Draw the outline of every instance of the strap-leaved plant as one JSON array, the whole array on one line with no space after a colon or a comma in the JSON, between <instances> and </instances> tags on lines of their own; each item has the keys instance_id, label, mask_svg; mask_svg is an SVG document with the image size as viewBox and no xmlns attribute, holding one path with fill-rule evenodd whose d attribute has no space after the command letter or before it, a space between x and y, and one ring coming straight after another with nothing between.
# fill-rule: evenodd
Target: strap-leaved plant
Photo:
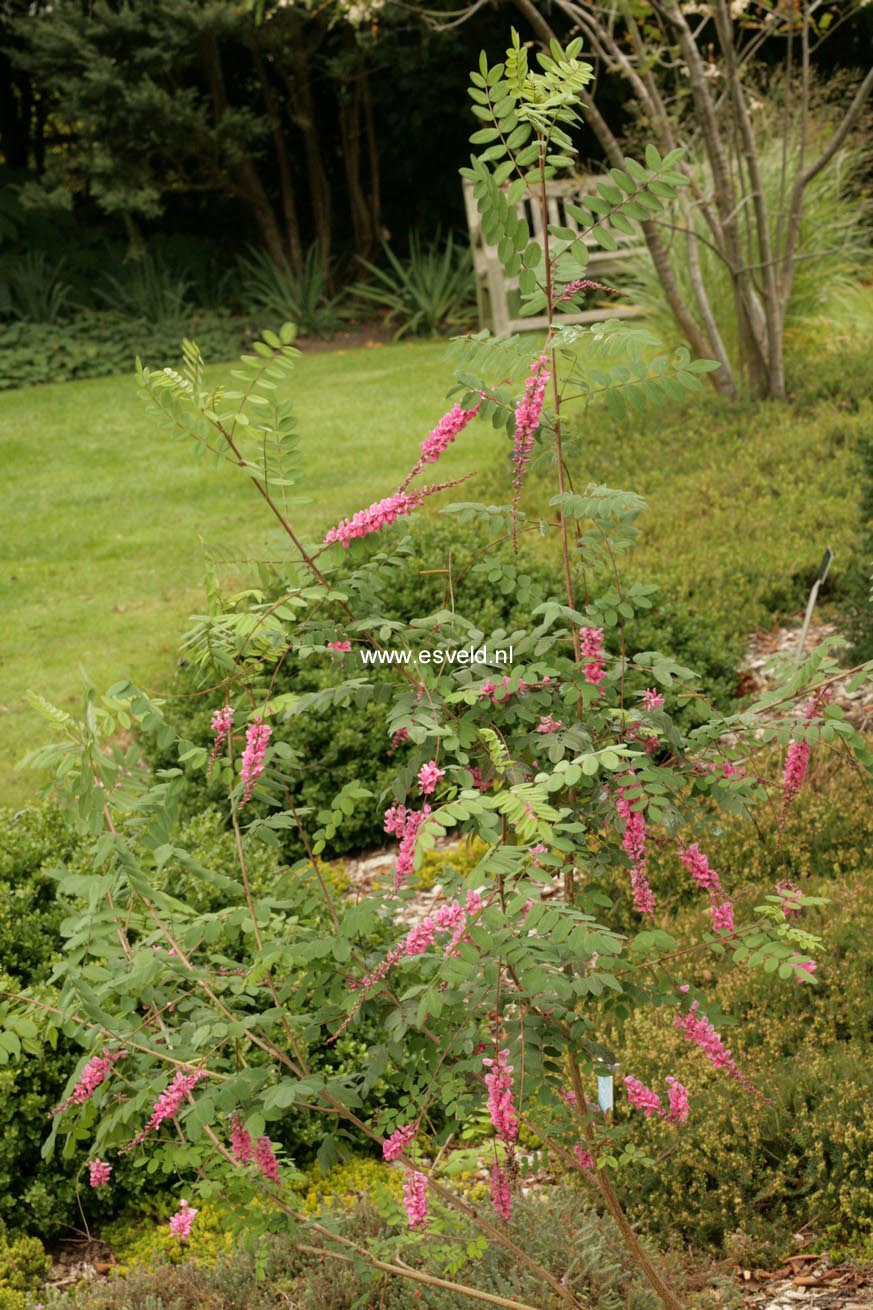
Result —
<instances>
[{"instance_id":1,"label":"strap-leaved plant","mask_svg":"<svg viewBox=\"0 0 873 1310\"><path fill-rule=\"evenodd\" d=\"M821 646L784 686L738 714L715 715L670 652L606 651L603 637L650 607L651 588L622 580L620 558L633 544L643 503L637 495L585 482L585 431L590 403L639 414L697 391L711 363L664 352L636 325L562 326L561 312L585 292L589 242L608 247L685 183L674 155L628 159L570 212L579 229L549 222L547 183L574 166L578 94L592 76L576 42L529 62L516 37L503 63L490 67L483 56L470 88L479 151L469 166L485 232L520 291L526 313L548 315L546 339L467 337L454 343L454 402L422 442L403 483L311 543L297 531L287 505L298 452L289 396L298 359L291 327L264 335L234 373L236 388L207 388L198 349L186 342L183 371L138 371L144 398L166 426L245 475L283 531L290 563L263 576L261 587L197 620L185 653L224 694L212 717L214 749L177 739L161 705L127 683L87 697L81 721L49 708L63 740L31 757L52 770L81 831L92 837L90 873L58 873L59 892L72 903L56 992L7 1002L5 1051L34 1043L33 1010L83 1046L46 1143L86 1144L90 1184L112 1187L112 1159L131 1151L150 1168L187 1179L171 1229L182 1243L196 1227L196 1199L219 1198L248 1234L268 1228L272 1206L284 1213L299 1249L494 1305L532 1310L531 1304L477 1288L469 1227L537 1280L547 1303L580 1310L585 1303L568 1251L566 1275L538 1264L509 1224L517 1191L527 1173L574 1174L615 1220L631 1254L666 1305L678 1298L622 1213L621 1172L653 1167L633 1139L641 1116L662 1119L667 1170L670 1139L696 1111L694 1086L677 1081L666 1057L656 1087L644 1085L603 1038L642 1006L654 1010L722 1073L755 1116L767 1090L728 1048L697 984L701 968L761 969L787 987L814 983L819 942L802 929L803 891L786 884L735 899L705 854L718 809L741 815L760 805L763 823L784 824L817 742L864 748L828 695L836 663ZM486 633L452 604L402 625L381 602L403 546L393 525L447 484L429 475L449 443L473 448L480 423L505 429L512 442L512 503L451 505L486 543L475 567L511 587L520 537L544 533L562 560L562 593L540 596L523 631ZM282 724L301 711L351 703L380 703L398 763L391 796L377 797L352 784L323 813L300 813L290 801L289 780L311 765L283 740ZM381 1199L395 1237L371 1247L331 1218L306 1213L293 1186L300 1173L275 1139L282 1119L307 1113L323 1124L318 1159L325 1168L354 1148L379 1153L403 1174L403 1202ZM359 805L380 806L398 851L393 882L351 898L321 857L343 819ZM179 844L177 816L182 786L206 788L207 775L223 782L237 868L206 868ZM663 926L650 852L655 848L698 889L712 924L699 940L679 941ZM416 912L416 866L444 836L475 838L479 858L467 873L445 868L441 895ZM336 661L337 683L299 697L272 691L281 662L317 655ZM451 1183L451 1151L475 1121L490 1194L483 1200ZM250 876L251 852L293 829L308 854L267 884ZM546 519L525 516L527 470L534 461L555 481ZM356 1029L377 1036L338 1065L325 1055ZM616 1079L616 1116L598 1105L598 1080ZM675 713L692 695L701 702L697 727L683 728ZM522 201L542 209L543 244L533 241ZM145 762L152 743L179 762L154 774ZM763 774L781 742L788 747L782 777ZM145 748L118 749L132 727ZM373 1090L388 1080L388 1103Z\"/></svg>"}]
</instances>

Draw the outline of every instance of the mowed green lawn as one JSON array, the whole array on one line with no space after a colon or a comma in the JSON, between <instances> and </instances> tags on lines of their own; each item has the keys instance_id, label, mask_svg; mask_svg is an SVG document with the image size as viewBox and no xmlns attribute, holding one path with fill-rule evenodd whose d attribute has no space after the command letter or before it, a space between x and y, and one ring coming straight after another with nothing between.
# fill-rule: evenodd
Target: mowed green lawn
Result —
<instances>
[{"instance_id":1,"label":"mowed green lawn","mask_svg":"<svg viewBox=\"0 0 873 1310\"><path fill-rule=\"evenodd\" d=\"M202 542L230 545L250 557L278 550L270 515L246 479L229 466L219 467L197 456L192 444L172 439L147 413L132 376L0 393L2 539L0 543L0 688L0 804L17 803L33 791L33 777L15 770L15 761L52 732L23 700L29 687L68 709L80 700L80 666L100 688L126 676L156 690L168 684L187 617L201 606L203 566ZM315 536L345 515L392 491L416 458L419 443L442 412L451 374L443 362L444 344L436 342L318 353L299 360L290 388L298 418L308 504L294 510L303 533ZM474 442L476 464L488 463L501 438L479 425L441 461L440 476L449 479L468 469ZM229 366L212 369L213 379L227 373Z\"/></svg>"}]
</instances>

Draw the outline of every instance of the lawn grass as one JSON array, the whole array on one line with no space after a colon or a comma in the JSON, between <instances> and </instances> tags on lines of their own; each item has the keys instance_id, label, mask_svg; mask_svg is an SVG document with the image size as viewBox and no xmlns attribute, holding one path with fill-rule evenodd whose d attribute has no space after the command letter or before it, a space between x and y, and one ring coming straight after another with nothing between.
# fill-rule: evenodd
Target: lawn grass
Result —
<instances>
[{"instance_id":1,"label":"lawn grass","mask_svg":"<svg viewBox=\"0 0 873 1310\"><path fill-rule=\"evenodd\" d=\"M131 377L59 385L0 395L0 436L4 452L4 528L0 585L6 619L0 637L3 691L0 707L0 802L17 803L32 792L32 778L14 771L14 761L49 734L22 699L29 686L67 708L79 701L78 665L101 687L126 676L159 691L169 680L187 615L201 605L202 542L220 543L250 557L284 548L247 482L228 466L219 470L165 435L146 414ZM631 558L631 571L656 581L730 639L801 606L827 544L837 552L830 590L835 595L858 532L854 442L871 421L869 353L856 345L854 354L811 355L795 367L800 403L726 406L709 393L685 405L617 422L601 411L575 415L582 445L570 458L577 485L592 480L641 492L649 501L639 548ZM291 388L299 420L308 504L296 510L296 523L310 536L395 487L441 408L450 379L441 342L314 354L301 362ZM485 475L454 493L459 499L509 500L511 475L505 434L477 424L443 457L439 477L452 478L474 463ZM534 510L547 513L546 481L533 474L530 489Z\"/></svg>"},{"instance_id":2,"label":"lawn grass","mask_svg":"<svg viewBox=\"0 0 873 1310\"><path fill-rule=\"evenodd\" d=\"M3 534L0 549L0 600L5 618L0 634L3 689L0 698L0 803L18 803L33 791L32 776L15 771L15 761L51 734L23 699L30 687L67 709L78 705L81 666L100 688L127 676L155 689L167 684L187 616L201 607L203 565L201 541L228 546L249 557L280 549L268 514L244 476L198 458L193 447L170 439L147 414L132 376L55 385L0 394L0 440L3 452ZM304 535L314 536L339 519L391 490L414 461L419 442L438 418L451 377L443 362L444 344L431 342L313 354L300 361L290 387L299 421L307 503L294 515ZM448 451L443 464L447 479L465 470L470 447ZM486 461L497 447L499 436L482 426L475 439ZM212 369L215 379L228 370Z\"/></svg>"}]
</instances>

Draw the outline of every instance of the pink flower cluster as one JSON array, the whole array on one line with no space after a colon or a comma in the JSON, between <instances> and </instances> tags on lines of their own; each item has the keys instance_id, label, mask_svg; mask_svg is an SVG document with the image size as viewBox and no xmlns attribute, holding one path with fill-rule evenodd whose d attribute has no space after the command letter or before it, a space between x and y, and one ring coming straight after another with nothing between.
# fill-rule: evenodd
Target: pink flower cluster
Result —
<instances>
[{"instance_id":1,"label":"pink flower cluster","mask_svg":"<svg viewBox=\"0 0 873 1310\"><path fill-rule=\"evenodd\" d=\"M782 788L782 811L784 815L793 800L801 790L807 775L811 751L809 742L793 740L788 747L783 775Z\"/></svg>"},{"instance_id":2,"label":"pink flower cluster","mask_svg":"<svg viewBox=\"0 0 873 1310\"><path fill-rule=\"evenodd\" d=\"M401 517L408 516L421 506L425 499L463 481L472 473L449 482L423 487L411 493L402 489L359 511L351 518L347 518L329 530L325 537L325 544L329 545L339 542L347 549L352 539L361 538L391 525Z\"/></svg>"},{"instance_id":3,"label":"pink flower cluster","mask_svg":"<svg viewBox=\"0 0 873 1310\"><path fill-rule=\"evenodd\" d=\"M251 1136L243 1125L240 1115L236 1112L231 1119L231 1147L235 1160L242 1165L255 1163L264 1177L273 1182L279 1182L279 1168L270 1139L263 1134L254 1145Z\"/></svg>"},{"instance_id":4,"label":"pink flower cluster","mask_svg":"<svg viewBox=\"0 0 873 1310\"><path fill-rule=\"evenodd\" d=\"M212 765L220 753L233 725L234 709L228 704L213 713L210 725L214 735L213 745L208 768Z\"/></svg>"},{"instance_id":5,"label":"pink flower cluster","mask_svg":"<svg viewBox=\"0 0 873 1310\"><path fill-rule=\"evenodd\" d=\"M494 1210L498 1217L507 1222L511 1219L513 1206L512 1197L509 1181L505 1172L495 1160L490 1169L489 1182L492 1205Z\"/></svg>"},{"instance_id":6,"label":"pink flower cluster","mask_svg":"<svg viewBox=\"0 0 873 1310\"><path fill-rule=\"evenodd\" d=\"M788 747L782 781L782 822L784 822L789 806L800 791L807 776L812 746L806 741L792 740ZM827 690L808 702L804 710L804 722L808 724L821 715L824 706L830 697Z\"/></svg>"},{"instance_id":7,"label":"pink flower cluster","mask_svg":"<svg viewBox=\"0 0 873 1310\"><path fill-rule=\"evenodd\" d=\"M449 904L438 907L432 915L413 927L402 941L382 960L373 973L351 984L353 990L367 993L382 980L399 960L425 954L435 940L438 933L452 931L452 936L443 952L447 956L457 953L457 944L466 936L470 918L478 914L483 908L482 898L478 892L472 891L467 893L465 910L456 899Z\"/></svg>"},{"instance_id":8,"label":"pink flower cluster","mask_svg":"<svg viewBox=\"0 0 873 1310\"><path fill-rule=\"evenodd\" d=\"M69 1097L52 1111L52 1116L62 1113L71 1105L82 1105L90 1099L98 1087L104 1082L115 1063L126 1056L127 1052L123 1050L113 1054L108 1048L104 1048L102 1055L92 1057L85 1066L73 1091Z\"/></svg>"},{"instance_id":9,"label":"pink flower cluster","mask_svg":"<svg viewBox=\"0 0 873 1310\"><path fill-rule=\"evenodd\" d=\"M470 410L466 410L458 403L452 409L442 416L438 423L421 445L419 460L400 486L402 492L425 465L437 462L448 447L479 412L479 404Z\"/></svg>"},{"instance_id":10,"label":"pink flower cluster","mask_svg":"<svg viewBox=\"0 0 873 1310\"><path fill-rule=\"evenodd\" d=\"M573 1152L578 1165L584 1169L594 1169L596 1166L596 1162L593 1156L581 1143L576 1143L573 1148Z\"/></svg>"},{"instance_id":11,"label":"pink flower cluster","mask_svg":"<svg viewBox=\"0 0 873 1310\"><path fill-rule=\"evenodd\" d=\"M811 959L804 960L797 957L791 960L792 967L795 972L795 978L799 981L804 981L805 978L814 975L817 969L817 965L815 961Z\"/></svg>"},{"instance_id":12,"label":"pink flower cluster","mask_svg":"<svg viewBox=\"0 0 873 1310\"><path fill-rule=\"evenodd\" d=\"M603 646L603 628L584 627L580 629L581 653L585 661L583 672L586 679L592 685L599 686L605 680L605 652Z\"/></svg>"},{"instance_id":13,"label":"pink flower cluster","mask_svg":"<svg viewBox=\"0 0 873 1310\"><path fill-rule=\"evenodd\" d=\"M711 867L706 856L695 842L679 850L679 858L697 884L710 893L710 911L713 928L717 933L734 935L735 931L732 902L726 897L717 872Z\"/></svg>"},{"instance_id":14,"label":"pink flower cluster","mask_svg":"<svg viewBox=\"0 0 873 1310\"><path fill-rule=\"evenodd\" d=\"M642 704L645 711L652 711L662 708L664 704L664 696L655 689L645 689L642 696Z\"/></svg>"},{"instance_id":15,"label":"pink flower cluster","mask_svg":"<svg viewBox=\"0 0 873 1310\"><path fill-rule=\"evenodd\" d=\"M207 1077L207 1073L203 1068L190 1071L182 1067L176 1073L170 1083L155 1103L152 1113L146 1125L136 1137L122 1149L129 1150L138 1145L164 1122L175 1117L186 1100L190 1100L192 1091L203 1078Z\"/></svg>"},{"instance_id":16,"label":"pink flower cluster","mask_svg":"<svg viewBox=\"0 0 873 1310\"><path fill-rule=\"evenodd\" d=\"M352 651L351 642L347 640L337 640L339 641L327 642L327 649L340 653L348 653Z\"/></svg>"},{"instance_id":17,"label":"pink flower cluster","mask_svg":"<svg viewBox=\"0 0 873 1310\"><path fill-rule=\"evenodd\" d=\"M395 891L400 889L413 871L416 839L419 829L431 812L430 806L426 802L420 811L414 811L399 803L387 810L384 819L384 829L387 834L395 836L400 844L395 868L394 883Z\"/></svg>"},{"instance_id":18,"label":"pink flower cluster","mask_svg":"<svg viewBox=\"0 0 873 1310\"><path fill-rule=\"evenodd\" d=\"M561 730L564 726L563 722L555 719L550 715L541 717L535 732L542 734L551 734Z\"/></svg>"},{"instance_id":19,"label":"pink flower cluster","mask_svg":"<svg viewBox=\"0 0 873 1310\"><path fill-rule=\"evenodd\" d=\"M199 1211L190 1206L187 1200L182 1200L179 1211L169 1219L169 1229L171 1234L178 1237L181 1242L189 1240L193 1223Z\"/></svg>"},{"instance_id":20,"label":"pink flower cluster","mask_svg":"<svg viewBox=\"0 0 873 1310\"><path fill-rule=\"evenodd\" d=\"M383 1143L383 1160L392 1161L400 1157L404 1152L408 1144L417 1133L417 1123L398 1127Z\"/></svg>"},{"instance_id":21,"label":"pink flower cluster","mask_svg":"<svg viewBox=\"0 0 873 1310\"><path fill-rule=\"evenodd\" d=\"M512 460L515 468L513 484L513 515L514 531L517 524L518 506L525 472L530 460L535 435L540 423L546 390L550 377L548 354L543 353L534 361L525 385L524 393L516 408Z\"/></svg>"},{"instance_id":22,"label":"pink flower cluster","mask_svg":"<svg viewBox=\"0 0 873 1310\"><path fill-rule=\"evenodd\" d=\"M91 1187L94 1188L105 1186L109 1183L112 1171L111 1165L97 1158L89 1163L89 1182Z\"/></svg>"},{"instance_id":23,"label":"pink flower cluster","mask_svg":"<svg viewBox=\"0 0 873 1310\"><path fill-rule=\"evenodd\" d=\"M405 1177L403 1187L405 1205L409 1229L423 1229L427 1226L428 1212L427 1181L423 1173L416 1171L408 1171Z\"/></svg>"},{"instance_id":24,"label":"pink flower cluster","mask_svg":"<svg viewBox=\"0 0 873 1310\"><path fill-rule=\"evenodd\" d=\"M706 1016L698 1013L700 1003L694 1000L688 1012L674 1019L674 1026L684 1032L685 1036L699 1048L716 1069L722 1070L750 1091L756 1090L748 1078L741 1072L734 1059L731 1052Z\"/></svg>"},{"instance_id":25,"label":"pink flower cluster","mask_svg":"<svg viewBox=\"0 0 873 1310\"><path fill-rule=\"evenodd\" d=\"M616 808L619 817L625 821L625 829L623 837L623 846L631 864L631 883L635 908L642 914L653 914L655 909L655 899L648 880L646 846L647 830L642 811L633 808L633 802L639 795L629 796L627 785L618 789ZM624 776L632 781L634 775L630 773Z\"/></svg>"},{"instance_id":26,"label":"pink flower cluster","mask_svg":"<svg viewBox=\"0 0 873 1310\"><path fill-rule=\"evenodd\" d=\"M241 767L241 778L244 789L240 806L247 804L252 795L257 781L263 773L266 752L270 741L272 730L260 717L255 717L247 728Z\"/></svg>"},{"instance_id":27,"label":"pink flower cluster","mask_svg":"<svg viewBox=\"0 0 873 1310\"><path fill-rule=\"evenodd\" d=\"M432 795L438 783L445 775L445 771L438 766L434 759L423 764L417 775L417 779L420 791L426 795Z\"/></svg>"},{"instance_id":28,"label":"pink flower cluster","mask_svg":"<svg viewBox=\"0 0 873 1310\"><path fill-rule=\"evenodd\" d=\"M621 296L625 293L606 285L586 279L570 281L563 288L555 300L555 305L568 301L581 292L588 290L596 290Z\"/></svg>"},{"instance_id":29,"label":"pink flower cluster","mask_svg":"<svg viewBox=\"0 0 873 1310\"><path fill-rule=\"evenodd\" d=\"M279 1179L279 1168L270 1139L265 1135L261 1135L255 1145L253 1155L253 1159L261 1173L269 1182L278 1183Z\"/></svg>"},{"instance_id":30,"label":"pink flower cluster","mask_svg":"<svg viewBox=\"0 0 873 1310\"><path fill-rule=\"evenodd\" d=\"M324 539L327 545L339 542L347 549L352 539L363 537L393 524L398 518L409 515L421 505L426 491L422 490L411 494L404 491L399 491L355 513L351 518L347 518L329 530Z\"/></svg>"},{"instance_id":31,"label":"pink flower cluster","mask_svg":"<svg viewBox=\"0 0 873 1310\"><path fill-rule=\"evenodd\" d=\"M786 919L799 918L802 911L802 891L788 880L783 880L776 884L775 889L779 896L782 913Z\"/></svg>"},{"instance_id":32,"label":"pink flower cluster","mask_svg":"<svg viewBox=\"0 0 873 1310\"><path fill-rule=\"evenodd\" d=\"M485 1059L482 1064L491 1071L485 1074L485 1082L488 1089L488 1106L490 1117L498 1138L507 1145L514 1144L518 1135L518 1121L514 1106L514 1098L512 1074L513 1066L508 1063L509 1051L505 1049L499 1051L495 1059Z\"/></svg>"},{"instance_id":33,"label":"pink flower cluster","mask_svg":"<svg viewBox=\"0 0 873 1310\"><path fill-rule=\"evenodd\" d=\"M629 1076L625 1078L625 1088L631 1105L642 1110L647 1119L655 1115L669 1122L682 1122L687 1119L689 1111L689 1096L686 1088L674 1077L667 1077L669 1108L666 1112L663 1108L658 1094L633 1077Z\"/></svg>"}]
</instances>

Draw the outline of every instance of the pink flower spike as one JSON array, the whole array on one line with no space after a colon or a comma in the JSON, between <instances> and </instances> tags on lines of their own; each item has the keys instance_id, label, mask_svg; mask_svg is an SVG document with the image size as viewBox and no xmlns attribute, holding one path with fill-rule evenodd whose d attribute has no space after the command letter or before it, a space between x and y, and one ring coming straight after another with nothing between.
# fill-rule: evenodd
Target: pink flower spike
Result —
<instances>
[{"instance_id":1,"label":"pink flower spike","mask_svg":"<svg viewBox=\"0 0 873 1310\"><path fill-rule=\"evenodd\" d=\"M262 718L257 717L252 720L246 732L246 743L242 758L241 779L244 789L240 807L248 803L253 793L256 784L264 770L265 758L272 731L271 727L264 722Z\"/></svg>"},{"instance_id":2,"label":"pink flower spike","mask_svg":"<svg viewBox=\"0 0 873 1310\"><path fill-rule=\"evenodd\" d=\"M583 672L586 680L590 685L600 686L605 678L605 652L603 646L603 628L584 627L580 629L581 653L585 661Z\"/></svg>"},{"instance_id":3,"label":"pink flower spike","mask_svg":"<svg viewBox=\"0 0 873 1310\"><path fill-rule=\"evenodd\" d=\"M327 642L327 649L341 653L349 653L352 649L350 641L346 640Z\"/></svg>"},{"instance_id":4,"label":"pink flower spike","mask_svg":"<svg viewBox=\"0 0 873 1310\"><path fill-rule=\"evenodd\" d=\"M208 764L209 769L220 753L232 727L234 716L234 709L229 704L213 712L210 725L214 735L212 750Z\"/></svg>"},{"instance_id":5,"label":"pink flower spike","mask_svg":"<svg viewBox=\"0 0 873 1310\"><path fill-rule=\"evenodd\" d=\"M632 1076L626 1076L625 1081L625 1088L629 1101L634 1108L642 1109L647 1119L656 1114L661 1116L662 1112L660 1099L656 1093Z\"/></svg>"},{"instance_id":6,"label":"pink flower spike","mask_svg":"<svg viewBox=\"0 0 873 1310\"><path fill-rule=\"evenodd\" d=\"M415 848L418 831L431 812L430 806L425 802L421 811L408 810L406 806L399 802L385 811L384 826L386 833L397 837L400 843L394 877L394 890L398 890L403 886L414 869Z\"/></svg>"},{"instance_id":7,"label":"pink flower spike","mask_svg":"<svg viewBox=\"0 0 873 1310\"><path fill-rule=\"evenodd\" d=\"M244 1127L240 1115L236 1112L231 1119L231 1148L235 1159L239 1164L244 1165L252 1162L254 1158L254 1151L251 1136Z\"/></svg>"},{"instance_id":8,"label":"pink flower spike","mask_svg":"<svg viewBox=\"0 0 873 1310\"><path fill-rule=\"evenodd\" d=\"M721 893L721 885L718 875L710 866L707 858L695 842L686 848L680 848L679 858L694 880L701 888L717 893Z\"/></svg>"},{"instance_id":9,"label":"pink flower spike","mask_svg":"<svg viewBox=\"0 0 873 1310\"><path fill-rule=\"evenodd\" d=\"M169 1229L171 1234L178 1237L180 1241L186 1241L190 1239L191 1228L199 1210L190 1206L187 1200L182 1200L179 1211L169 1219Z\"/></svg>"},{"instance_id":10,"label":"pink flower spike","mask_svg":"<svg viewBox=\"0 0 873 1310\"><path fill-rule=\"evenodd\" d=\"M505 1049L498 1052L496 1059L485 1059L482 1064L491 1071L485 1074L485 1082L488 1089L488 1106L490 1117L498 1138L509 1146L516 1141L518 1134L518 1121L514 1106L513 1082L512 1078L513 1066L508 1064L509 1050Z\"/></svg>"},{"instance_id":11,"label":"pink flower spike","mask_svg":"<svg viewBox=\"0 0 873 1310\"><path fill-rule=\"evenodd\" d=\"M643 693L642 700L643 708L647 711L652 711L662 708L664 704L664 696L655 689L646 689Z\"/></svg>"},{"instance_id":12,"label":"pink flower spike","mask_svg":"<svg viewBox=\"0 0 873 1310\"><path fill-rule=\"evenodd\" d=\"M494 1210L498 1217L507 1222L511 1219L513 1203L508 1179L504 1171L496 1161L491 1166L489 1180L492 1204Z\"/></svg>"},{"instance_id":13,"label":"pink flower spike","mask_svg":"<svg viewBox=\"0 0 873 1310\"><path fill-rule=\"evenodd\" d=\"M518 507L525 473L532 453L535 434L540 424L546 389L550 378L549 355L543 352L533 363L527 380L524 393L516 408L512 460L515 470L513 484L513 537L517 542L517 527Z\"/></svg>"},{"instance_id":14,"label":"pink flower spike","mask_svg":"<svg viewBox=\"0 0 873 1310\"><path fill-rule=\"evenodd\" d=\"M416 475L428 464L435 463L449 446L479 412L479 404L470 410L466 410L458 403L440 419L438 423L421 445L419 460L398 489L403 492Z\"/></svg>"},{"instance_id":15,"label":"pink flower spike","mask_svg":"<svg viewBox=\"0 0 873 1310\"><path fill-rule=\"evenodd\" d=\"M98 1158L89 1163L89 1183L92 1188L97 1188L105 1186L109 1183L112 1170L111 1165Z\"/></svg>"},{"instance_id":16,"label":"pink flower spike","mask_svg":"<svg viewBox=\"0 0 873 1310\"><path fill-rule=\"evenodd\" d=\"M563 722L555 719L551 715L541 716L540 721L535 732L542 734L551 734L561 730L564 726Z\"/></svg>"},{"instance_id":17,"label":"pink flower spike","mask_svg":"<svg viewBox=\"0 0 873 1310\"><path fill-rule=\"evenodd\" d=\"M642 914L653 914L655 909L655 900L647 875L647 856L646 849L647 829L642 812L633 808L633 802L628 795L629 787L619 787L616 802L617 813L625 822L625 829L623 837L623 846L631 864L631 886L635 908ZM632 772L624 775L629 784L633 782Z\"/></svg>"},{"instance_id":18,"label":"pink flower spike","mask_svg":"<svg viewBox=\"0 0 873 1310\"><path fill-rule=\"evenodd\" d=\"M102 1055L92 1057L85 1066L70 1097L52 1111L52 1116L62 1113L71 1105L83 1105L92 1097L97 1089L106 1079L114 1064L127 1055L125 1049L113 1054L108 1048L104 1048Z\"/></svg>"},{"instance_id":19,"label":"pink flower spike","mask_svg":"<svg viewBox=\"0 0 873 1310\"><path fill-rule=\"evenodd\" d=\"M798 960L792 960L792 966L795 972L795 976L798 981L805 981L807 977L814 975L817 969L817 963L813 960Z\"/></svg>"},{"instance_id":20,"label":"pink flower spike","mask_svg":"<svg viewBox=\"0 0 873 1310\"><path fill-rule=\"evenodd\" d=\"M185 1101L192 1100L191 1094L196 1085L208 1075L204 1069L198 1069L192 1072L181 1067L155 1103L149 1121L136 1137L121 1149L129 1150L140 1144L149 1135L160 1127L166 1120L175 1118Z\"/></svg>"},{"instance_id":21,"label":"pink flower spike","mask_svg":"<svg viewBox=\"0 0 873 1310\"><path fill-rule=\"evenodd\" d=\"M580 1168L591 1170L596 1167L596 1162L593 1156L581 1143L576 1143L573 1148L573 1153Z\"/></svg>"},{"instance_id":22,"label":"pink flower spike","mask_svg":"<svg viewBox=\"0 0 873 1310\"><path fill-rule=\"evenodd\" d=\"M425 1175L416 1171L408 1171L405 1177L403 1186L404 1196L404 1205L406 1210L409 1229L423 1229L427 1227L428 1210L427 1181Z\"/></svg>"},{"instance_id":23,"label":"pink flower spike","mask_svg":"<svg viewBox=\"0 0 873 1310\"><path fill-rule=\"evenodd\" d=\"M674 1026L684 1032L685 1036L699 1048L714 1067L725 1072L748 1090L754 1092L754 1086L738 1067L729 1048L725 1046L723 1040L707 1017L698 1013L700 1003L694 1000L688 1012L674 1019Z\"/></svg>"},{"instance_id":24,"label":"pink flower spike","mask_svg":"<svg viewBox=\"0 0 873 1310\"><path fill-rule=\"evenodd\" d=\"M597 290L616 295L626 295L626 293L615 288L586 279L570 281L563 288L555 300L556 305L570 300L576 295L587 290Z\"/></svg>"},{"instance_id":25,"label":"pink flower spike","mask_svg":"<svg viewBox=\"0 0 873 1310\"><path fill-rule=\"evenodd\" d=\"M411 494L402 489L356 513L352 518L348 518L329 530L324 539L327 546L339 542L347 549L353 539L364 537L391 525L401 517L411 515L430 496L465 481L472 473L445 483L423 487Z\"/></svg>"},{"instance_id":26,"label":"pink flower spike","mask_svg":"<svg viewBox=\"0 0 873 1310\"><path fill-rule=\"evenodd\" d=\"M445 770L439 768L435 760L431 760L423 765L419 771L417 778L420 790L425 795L432 795L438 783L445 775Z\"/></svg>"},{"instance_id":27,"label":"pink flower spike","mask_svg":"<svg viewBox=\"0 0 873 1310\"><path fill-rule=\"evenodd\" d=\"M254 1148L253 1157L254 1162L258 1167L262 1175L270 1182L279 1183L279 1168L270 1139L263 1134L258 1140Z\"/></svg>"},{"instance_id":28,"label":"pink flower spike","mask_svg":"<svg viewBox=\"0 0 873 1310\"><path fill-rule=\"evenodd\" d=\"M671 1122L683 1122L687 1119L689 1111L689 1095L687 1089L674 1077L668 1076L667 1081L669 1092L669 1112L666 1117Z\"/></svg>"},{"instance_id":29,"label":"pink flower spike","mask_svg":"<svg viewBox=\"0 0 873 1310\"><path fill-rule=\"evenodd\" d=\"M806 778L808 770L811 748L807 741L794 741L790 742L787 753L783 776L782 793L782 814L783 820L792 801L800 791Z\"/></svg>"},{"instance_id":30,"label":"pink flower spike","mask_svg":"<svg viewBox=\"0 0 873 1310\"><path fill-rule=\"evenodd\" d=\"M405 1151L406 1147L415 1135L417 1130L416 1123L398 1127L383 1143L383 1160L392 1161L400 1157Z\"/></svg>"},{"instance_id":31,"label":"pink flower spike","mask_svg":"<svg viewBox=\"0 0 873 1310\"><path fill-rule=\"evenodd\" d=\"M787 879L776 884L775 889L780 899L780 907L785 918L790 919L800 917L802 910L802 891Z\"/></svg>"},{"instance_id":32,"label":"pink flower spike","mask_svg":"<svg viewBox=\"0 0 873 1310\"><path fill-rule=\"evenodd\" d=\"M720 904L713 898L710 911L714 931L719 934L727 934L733 936L735 932L735 928L732 903L728 900Z\"/></svg>"}]
</instances>

